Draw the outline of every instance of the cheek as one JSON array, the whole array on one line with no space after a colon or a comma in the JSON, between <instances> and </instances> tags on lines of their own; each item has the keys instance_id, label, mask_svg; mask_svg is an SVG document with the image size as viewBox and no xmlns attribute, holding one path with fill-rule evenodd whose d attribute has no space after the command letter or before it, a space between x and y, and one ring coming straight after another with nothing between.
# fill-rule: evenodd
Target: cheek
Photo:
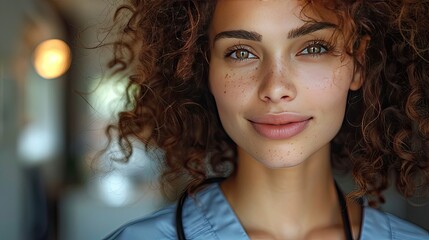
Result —
<instances>
[{"instance_id":1,"label":"cheek","mask_svg":"<svg viewBox=\"0 0 429 240\"><path fill-rule=\"evenodd\" d=\"M306 104L310 111L317 113L317 121L323 122L327 126L326 130L335 134L343 121L345 113L348 92L352 77L352 72L350 68L346 66L332 68L325 68L318 66L311 71L304 71L300 74L304 89L305 94L304 98L307 103Z\"/></svg>"},{"instance_id":2,"label":"cheek","mask_svg":"<svg viewBox=\"0 0 429 240\"><path fill-rule=\"evenodd\" d=\"M232 108L233 106L246 101L250 98L253 91L254 91L257 80L257 76L255 71L249 70L245 71L241 70L233 69L225 67L216 67L217 65L213 63L210 68L209 76L209 80L211 91L214 97L219 108L226 105Z\"/></svg>"},{"instance_id":3,"label":"cheek","mask_svg":"<svg viewBox=\"0 0 429 240\"><path fill-rule=\"evenodd\" d=\"M347 96L351 82L352 78L352 68L349 63L344 65L336 64L316 64L303 68L295 67L298 81L302 84L302 86L308 93L313 95L313 97L319 98L322 100L337 102L338 100L343 98Z\"/></svg>"}]
</instances>

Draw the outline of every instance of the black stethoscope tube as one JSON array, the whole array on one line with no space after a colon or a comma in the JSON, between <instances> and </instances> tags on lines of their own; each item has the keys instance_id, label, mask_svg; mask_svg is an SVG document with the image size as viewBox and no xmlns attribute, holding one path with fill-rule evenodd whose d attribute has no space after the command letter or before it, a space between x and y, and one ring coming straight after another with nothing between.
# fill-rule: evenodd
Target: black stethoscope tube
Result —
<instances>
[{"instance_id":1,"label":"black stethoscope tube","mask_svg":"<svg viewBox=\"0 0 429 240\"><path fill-rule=\"evenodd\" d=\"M176 214L175 218L176 222L176 229L177 235L179 240L186 240L182 219L182 217L183 207L188 194L188 189L186 189L181 196L178 202L176 210ZM223 177L218 177L216 178L209 178L205 180L199 185L197 186L200 187L209 184L221 182L222 181L226 179Z\"/></svg>"}]
</instances>

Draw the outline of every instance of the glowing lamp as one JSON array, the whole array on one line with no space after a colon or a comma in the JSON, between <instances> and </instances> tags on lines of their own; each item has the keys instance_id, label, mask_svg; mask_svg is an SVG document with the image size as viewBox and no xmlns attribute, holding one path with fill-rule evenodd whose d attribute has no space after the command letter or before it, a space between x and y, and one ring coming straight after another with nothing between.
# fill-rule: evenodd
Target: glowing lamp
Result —
<instances>
[{"instance_id":1,"label":"glowing lamp","mask_svg":"<svg viewBox=\"0 0 429 240\"><path fill-rule=\"evenodd\" d=\"M71 60L71 52L69 47L64 41L57 39L52 39L44 41L37 46L34 52L34 66L37 73L42 77L46 79L51 79L56 78L62 75L67 71L70 66Z\"/></svg>"}]
</instances>

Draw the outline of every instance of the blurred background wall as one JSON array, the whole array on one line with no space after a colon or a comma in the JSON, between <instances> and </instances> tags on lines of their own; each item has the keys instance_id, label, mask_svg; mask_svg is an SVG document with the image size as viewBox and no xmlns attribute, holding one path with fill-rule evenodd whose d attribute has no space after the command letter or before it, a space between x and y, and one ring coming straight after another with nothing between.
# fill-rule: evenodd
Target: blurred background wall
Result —
<instances>
[{"instance_id":1,"label":"blurred background wall","mask_svg":"<svg viewBox=\"0 0 429 240\"><path fill-rule=\"evenodd\" d=\"M99 161L94 161L94 155L102 149L106 142L104 131L106 124L116 118L114 114L123 102L120 96L125 88L120 82L107 74L105 66L110 53L108 49L90 49L107 36L104 28L108 27L113 11L117 5L117 1L97 0L0 0L0 239L16 240L25 239L100 239L123 223L144 215L166 204L165 200L161 197L157 183L157 167L149 160L151 155L145 152L141 146L136 145L137 150L127 165L112 163L108 158L118 153L114 143L108 154L101 156ZM387 192L387 203L381 208L429 229L429 206L415 207L423 204L427 199L404 200L392 189ZM340 182L347 190L352 188L349 177L337 176ZM48 41L54 39L62 41Z\"/></svg>"},{"instance_id":2,"label":"blurred background wall","mask_svg":"<svg viewBox=\"0 0 429 240\"><path fill-rule=\"evenodd\" d=\"M0 0L0 193L0 239L16 240L29 239L100 239L124 223L163 206L166 201L160 196L156 180L156 167L149 162L146 152L138 149L127 165L112 163L109 158L116 155L115 143L109 153L95 161L93 156L105 146L106 138L104 134L105 125L114 119L114 114L122 105L123 86L105 73L106 57L110 56L108 48L90 50L106 37L112 13L118 3L114 1L90 0Z\"/></svg>"}]
</instances>

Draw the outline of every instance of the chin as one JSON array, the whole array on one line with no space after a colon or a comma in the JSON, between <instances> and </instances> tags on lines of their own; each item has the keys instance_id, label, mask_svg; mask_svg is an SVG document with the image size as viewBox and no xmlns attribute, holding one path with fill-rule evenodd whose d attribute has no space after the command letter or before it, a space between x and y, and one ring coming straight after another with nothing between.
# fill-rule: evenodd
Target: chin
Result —
<instances>
[{"instance_id":1,"label":"chin","mask_svg":"<svg viewBox=\"0 0 429 240\"><path fill-rule=\"evenodd\" d=\"M256 158L258 162L267 168L272 169L277 169L292 168L301 165L305 160L302 155L300 156L285 156L288 154L286 154L282 156L273 156L262 158Z\"/></svg>"}]
</instances>

